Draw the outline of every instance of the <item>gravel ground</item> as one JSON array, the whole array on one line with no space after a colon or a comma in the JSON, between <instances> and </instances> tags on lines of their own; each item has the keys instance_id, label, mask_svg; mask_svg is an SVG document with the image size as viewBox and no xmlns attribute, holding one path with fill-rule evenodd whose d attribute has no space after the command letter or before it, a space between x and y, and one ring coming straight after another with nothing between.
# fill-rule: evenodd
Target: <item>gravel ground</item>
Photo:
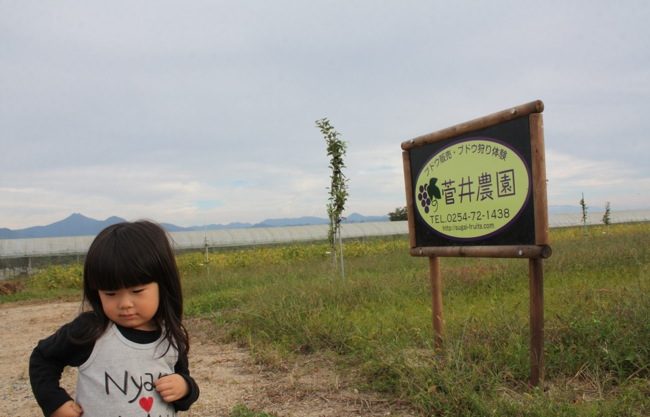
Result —
<instances>
[{"instance_id":1,"label":"gravel ground","mask_svg":"<svg viewBox=\"0 0 650 417\"><path fill-rule=\"evenodd\" d=\"M283 368L271 370L255 364L246 350L233 344L219 344L212 341L209 336L211 329L209 323L199 320L189 320L186 324L191 336L190 371L201 387L201 396L189 411L178 416L227 416L236 405L241 404L253 410L262 411L281 417L295 417L398 416L405 417L413 415L377 396L358 392L346 385L344 376L337 375L327 360L307 355L289 369ZM0 416L15 417L37 417L42 415L32 395L28 375L28 358L37 341L51 334L61 325L73 319L79 311L79 303L54 303L41 304L10 303L0 305L0 320L3 338L0 344L0 369L5 370L0 382ZM66 369L61 384L73 393L77 372L73 369Z\"/></svg>"}]
</instances>

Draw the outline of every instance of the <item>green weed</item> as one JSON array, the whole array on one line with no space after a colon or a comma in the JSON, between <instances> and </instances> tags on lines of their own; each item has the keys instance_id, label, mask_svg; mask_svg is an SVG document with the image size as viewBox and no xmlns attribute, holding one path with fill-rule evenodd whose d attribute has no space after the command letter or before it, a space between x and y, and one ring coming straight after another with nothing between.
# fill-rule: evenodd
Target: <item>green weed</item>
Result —
<instances>
[{"instance_id":1,"label":"green weed","mask_svg":"<svg viewBox=\"0 0 650 417\"><path fill-rule=\"evenodd\" d=\"M243 405L238 405L234 407L229 416L232 417L274 417L276 415L263 412L256 412Z\"/></svg>"},{"instance_id":2,"label":"green weed","mask_svg":"<svg viewBox=\"0 0 650 417\"><path fill-rule=\"evenodd\" d=\"M422 415L451 416L650 416L650 278L650 223L589 227L589 238L585 238L582 227L551 230L552 257L544 261L545 379L539 388L530 388L528 261L517 259L441 258L446 347L438 352L433 347L428 261L408 255L408 241L405 237L346 242L346 278L341 280L333 269L325 243L278 246L220 251L179 255L187 314L212 318L225 339L248 345L259 359L280 357L289 362L293 356L324 352L334 356L343 375L355 375L357 387L379 392L410 405ZM76 291L80 271L73 266L48 270L27 282L24 289L41 298L53 297L56 291ZM264 416L241 407L236 416Z\"/></svg>"}]
</instances>

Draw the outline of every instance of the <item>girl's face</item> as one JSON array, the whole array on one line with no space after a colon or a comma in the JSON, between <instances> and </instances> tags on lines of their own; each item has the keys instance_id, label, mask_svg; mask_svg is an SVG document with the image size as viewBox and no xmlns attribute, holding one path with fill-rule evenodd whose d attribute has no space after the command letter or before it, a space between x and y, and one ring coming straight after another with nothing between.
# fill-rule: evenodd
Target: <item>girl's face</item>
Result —
<instances>
[{"instance_id":1,"label":"girl's face","mask_svg":"<svg viewBox=\"0 0 650 417\"><path fill-rule=\"evenodd\" d=\"M112 291L98 291L104 313L112 321L121 326L141 330L156 330L156 324L153 320L159 306L159 286L155 281L147 284L130 287Z\"/></svg>"}]
</instances>

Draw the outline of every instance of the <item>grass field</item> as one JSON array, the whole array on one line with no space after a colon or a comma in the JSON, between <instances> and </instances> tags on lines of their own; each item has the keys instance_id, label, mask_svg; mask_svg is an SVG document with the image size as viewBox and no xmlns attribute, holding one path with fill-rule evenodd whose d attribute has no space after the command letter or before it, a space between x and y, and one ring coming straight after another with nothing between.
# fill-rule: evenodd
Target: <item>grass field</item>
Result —
<instances>
[{"instance_id":1,"label":"grass field","mask_svg":"<svg viewBox=\"0 0 650 417\"><path fill-rule=\"evenodd\" d=\"M254 248L210 253L208 261L199 253L179 255L178 260L183 276L187 315L210 317L224 338L248 345L259 360L272 367L278 361L291 361L296 355L331 354L344 374L354 375L359 389L371 390L410 406L422 415L462 416L649 416L650 408L650 223L551 229L552 256L544 262L545 332L545 379L539 388L528 387L529 365L528 261L519 259L441 258L441 269L444 285L445 350L434 352L431 319L431 301L426 258L411 258L406 237L345 242L346 278L342 280L333 269L325 243ZM24 282L24 288L15 295L0 296L2 302L22 299L79 297L80 265L53 266Z\"/></svg>"}]
</instances>

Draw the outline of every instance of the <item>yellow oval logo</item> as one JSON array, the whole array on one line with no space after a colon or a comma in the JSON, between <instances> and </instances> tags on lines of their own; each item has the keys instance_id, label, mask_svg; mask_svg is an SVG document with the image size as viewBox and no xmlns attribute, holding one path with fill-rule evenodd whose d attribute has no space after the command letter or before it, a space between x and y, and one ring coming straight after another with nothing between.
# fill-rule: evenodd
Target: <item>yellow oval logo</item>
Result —
<instances>
[{"instance_id":1,"label":"yellow oval logo","mask_svg":"<svg viewBox=\"0 0 650 417\"><path fill-rule=\"evenodd\" d=\"M496 234L516 219L525 206L530 194L531 186L531 175L525 162L516 150L503 143L491 138L477 137L462 140L449 145L439 150L426 162L416 179L414 192L417 211L426 224L436 232L452 239L467 240L477 239Z\"/></svg>"}]
</instances>

